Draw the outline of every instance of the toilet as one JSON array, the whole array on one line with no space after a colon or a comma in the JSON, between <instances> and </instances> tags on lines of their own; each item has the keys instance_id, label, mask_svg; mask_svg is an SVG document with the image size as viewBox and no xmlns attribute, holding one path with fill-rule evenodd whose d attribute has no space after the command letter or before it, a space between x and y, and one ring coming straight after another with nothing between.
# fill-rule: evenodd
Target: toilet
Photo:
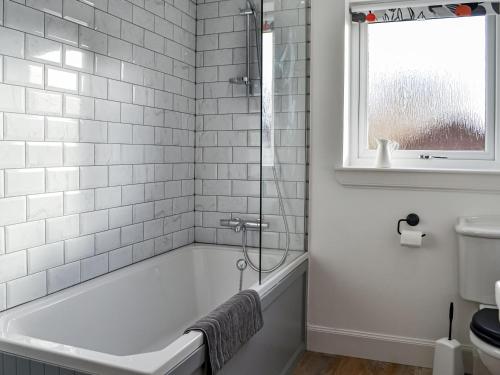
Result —
<instances>
[{"instance_id":1,"label":"toilet","mask_svg":"<svg viewBox=\"0 0 500 375\"><path fill-rule=\"evenodd\" d=\"M500 374L500 328L499 313L495 298L495 284L500 278L500 216L483 216L481 217L460 217L455 228L458 235L459 245L459 289L462 299L481 304L479 309L473 316L470 325L470 339L475 349L474 362L474 375L495 374Z\"/></svg>"}]
</instances>

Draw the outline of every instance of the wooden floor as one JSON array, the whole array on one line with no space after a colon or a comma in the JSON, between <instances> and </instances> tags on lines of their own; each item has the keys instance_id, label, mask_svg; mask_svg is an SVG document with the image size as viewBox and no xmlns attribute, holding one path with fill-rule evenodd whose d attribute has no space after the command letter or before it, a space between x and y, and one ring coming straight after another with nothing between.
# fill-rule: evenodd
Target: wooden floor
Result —
<instances>
[{"instance_id":1,"label":"wooden floor","mask_svg":"<svg viewBox=\"0 0 500 375\"><path fill-rule=\"evenodd\" d=\"M301 358L293 374L294 375L432 375L432 369L415 367L362 359L349 357L335 356L311 352L305 352Z\"/></svg>"}]
</instances>

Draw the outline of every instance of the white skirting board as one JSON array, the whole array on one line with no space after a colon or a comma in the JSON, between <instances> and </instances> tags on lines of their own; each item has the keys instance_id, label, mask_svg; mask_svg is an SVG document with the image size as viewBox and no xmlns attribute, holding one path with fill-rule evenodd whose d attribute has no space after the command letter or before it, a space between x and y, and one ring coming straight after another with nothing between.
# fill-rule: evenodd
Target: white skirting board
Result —
<instances>
[{"instance_id":1,"label":"white skirting board","mask_svg":"<svg viewBox=\"0 0 500 375\"><path fill-rule=\"evenodd\" d=\"M434 349L434 341L430 340L360 331L354 330L334 328L308 324L307 345L308 350L317 352L369 359L374 360L424 367L432 368ZM472 373L472 346L464 346L464 364L466 373Z\"/></svg>"}]
</instances>

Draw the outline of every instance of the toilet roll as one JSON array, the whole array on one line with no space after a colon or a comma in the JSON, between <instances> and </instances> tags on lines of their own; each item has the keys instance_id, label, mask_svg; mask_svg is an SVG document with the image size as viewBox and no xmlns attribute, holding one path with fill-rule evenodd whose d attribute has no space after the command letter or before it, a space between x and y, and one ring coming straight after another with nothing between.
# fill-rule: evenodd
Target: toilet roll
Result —
<instances>
[{"instance_id":1,"label":"toilet roll","mask_svg":"<svg viewBox=\"0 0 500 375\"><path fill-rule=\"evenodd\" d=\"M422 232L418 231L413 231L403 230L401 233L400 242L401 246L414 247L421 247L422 243Z\"/></svg>"}]
</instances>

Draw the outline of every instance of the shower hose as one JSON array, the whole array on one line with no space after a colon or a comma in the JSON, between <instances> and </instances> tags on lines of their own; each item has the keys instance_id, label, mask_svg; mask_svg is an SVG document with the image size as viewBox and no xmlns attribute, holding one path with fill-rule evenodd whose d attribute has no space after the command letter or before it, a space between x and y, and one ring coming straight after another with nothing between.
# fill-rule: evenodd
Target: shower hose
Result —
<instances>
[{"instance_id":1,"label":"shower hose","mask_svg":"<svg viewBox=\"0 0 500 375\"><path fill-rule=\"evenodd\" d=\"M242 228L242 247L245 260L250 267L254 270L258 272L265 273L270 273L274 271L283 265L287 257L289 251L290 239L290 234L284 206L283 199L280 187L278 182L276 170L275 166L272 166L273 175L273 179L275 184L278 196L279 203L279 207L281 212L284 224L286 235L286 249L282 257L278 263L274 266L269 268L262 268L255 265L250 258L248 253L247 242L247 231L245 227Z\"/></svg>"}]
</instances>

